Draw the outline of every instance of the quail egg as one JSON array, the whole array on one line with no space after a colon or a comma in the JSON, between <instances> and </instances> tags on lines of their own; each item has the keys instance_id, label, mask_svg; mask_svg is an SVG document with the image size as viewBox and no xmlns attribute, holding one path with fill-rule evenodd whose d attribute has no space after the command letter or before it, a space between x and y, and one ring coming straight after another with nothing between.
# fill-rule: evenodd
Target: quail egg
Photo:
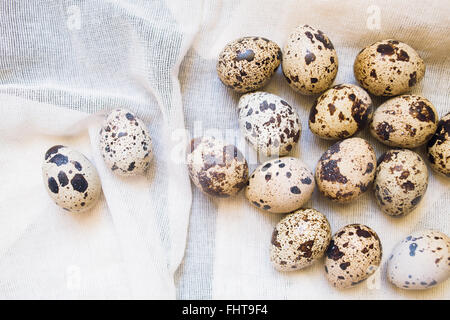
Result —
<instances>
[{"instance_id":1,"label":"quail egg","mask_svg":"<svg viewBox=\"0 0 450 320\"><path fill-rule=\"evenodd\" d=\"M245 192L246 197L252 205L263 210L274 213L287 213L302 207L310 198L313 192L315 186L313 174L300 159L289 157L284 157L277 159L268 161L257 167L250 177Z\"/></svg>"},{"instance_id":2,"label":"quail egg","mask_svg":"<svg viewBox=\"0 0 450 320\"><path fill-rule=\"evenodd\" d=\"M44 184L50 196L56 204L65 210L75 213L86 211L94 206L101 193L101 185L99 177L95 168L87 158L79 152L71 148L60 145L55 145L46 152L42 168Z\"/></svg>"},{"instance_id":3,"label":"quail egg","mask_svg":"<svg viewBox=\"0 0 450 320\"><path fill-rule=\"evenodd\" d=\"M289 153L299 140L301 130L301 126L298 115L295 109L284 100L276 95L265 92L256 92L243 95L239 101L239 125L245 137L261 156L269 156L276 155L283 156Z\"/></svg>"},{"instance_id":4,"label":"quail egg","mask_svg":"<svg viewBox=\"0 0 450 320\"><path fill-rule=\"evenodd\" d=\"M428 158L431 165L432 169L439 173L448 177L450 177L450 113L448 113L439 121L437 129L434 135L428 142L427 148Z\"/></svg>"}]
</instances>

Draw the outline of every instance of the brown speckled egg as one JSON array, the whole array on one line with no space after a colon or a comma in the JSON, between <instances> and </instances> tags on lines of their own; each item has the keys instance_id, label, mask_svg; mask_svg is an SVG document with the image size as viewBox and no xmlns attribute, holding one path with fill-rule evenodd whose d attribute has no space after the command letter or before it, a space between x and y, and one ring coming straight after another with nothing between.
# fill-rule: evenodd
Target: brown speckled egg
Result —
<instances>
[{"instance_id":1,"label":"brown speckled egg","mask_svg":"<svg viewBox=\"0 0 450 320\"><path fill-rule=\"evenodd\" d=\"M353 135L366 126L368 122L372 119L373 111L373 107L371 99L369 95L364 89L352 84L340 84L329 89L317 98L310 111L309 122L309 127L313 133L322 138L331 140L338 139L344 139Z\"/></svg>"},{"instance_id":2,"label":"brown speckled egg","mask_svg":"<svg viewBox=\"0 0 450 320\"><path fill-rule=\"evenodd\" d=\"M439 121L437 129L434 135L428 142L427 148L428 158L431 165L432 169L439 173L448 177L450 177L450 113L448 113Z\"/></svg>"},{"instance_id":3,"label":"brown speckled egg","mask_svg":"<svg viewBox=\"0 0 450 320\"><path fill-rule=\"evenodd\" d=\"M331 229L327 218L321 213L314 209L301 209L284 217L276 226L272 234L270 258L275 268L280 271L292 271L301 269L311 265L317 260L322 257L331 239Z\"/></svg>"},{"instance_id":4,"label":"brown speckled egg","mask_svg":"<svg viewBox=\"0 0 450 320\"><path fill-rule=\"evenodd\" d=\"M420 230L409 235L397 244L388 260L387 269L387 277L391 283L400 288L408 290L422 290L431 288L447 280L450 276L450 238L444 233L434 230Z\"/></svg>"},{"instance_id":5,"label":"brown speckled egg","mask_svg":"<svg viewBox=\"0 0 450 320\"><path fill-rule=\"evenodd\" d=\"M380 264L382 256L382 248L380 240L375 231L365 225L357 224L352 224L344 227L334 234L325 254L325 270L327 279L334 287L343 289L351 287L360 283L372 275L378 268Z\"/></svg>"},{"instance_id":6,"label":"brown speckled egg","mask_svg":"<svg viewBox=\"0 0 450 320\"><path fill-rule=\"evenodd\" d=\"M296 27L290 35L284 48L282 66L285 77L291 87L302 94L309 95L322 92L331 86L336 76L338 69L338 60L336 52L332 43L326 35L321 31L307 25Z\"/></svg>"},{"instance_id":7,"label":"brown speckled egg","mask_svg":"<svg viewBox=\"0 0 450 320\"><path fill-rule=\"evenodd\" d=\"M131 176L145 173L153 157L152 148L152 143L149 132L144 122L139 119L130 111L126 109L116 109L111 111L105 120L99 134L100 136L99 143L102 156L106 164L114 173L124 176Z\"/></svg>"},{"instance_id":8,"label":"brown speckled egg","mask_svg":"<svg viewBox=\"0 0 450 320\"><path fill-rule=\"evenodd\" d=\"M355 199L368 190L370 183L374 180L376 165L376 156L373 148L366 140L356 137L340 141L331 146L321 157L317 165L315 175L316 181L319 189L324 196L331 200L342 203L348 202Z\"/></svg>"},{"instance_id":9,"label":"brown speckled egg","mask_svg":"<svg viewBox=\"0 0 450 320\"><path fill-rule=\"evenodd\" d=\"M315 186L313 174L300 159L289 157L285 157L274 160L270 160L258 166L249 178L245 193L246 198L256 207L269 212L276 213L287 213L302 207L310 198L313 192Z\"/></svg>"},{"instance_id":10,"label":"brown speckled egg","mask_svg":"<svg viewBox=\"0 0 450 320\"><path fill-rule=\"evenodd\" d=\"M239 125L245 137L258 152L259 155L266 156L278 155L281 156L288 154L297 143L300 136L301 126L297 112L285 101L276 95L265 92L255 92L243 95L239 101Z\"/></svg>"},{"instance_id":11,"label":"brown speckled egg","mask_svg":"<svg viewBox=\"0 0 450 320\"><path fill-rule=\"evenodd\" d=\"M206 194L217 197L228 197L237 194L246 184L248 177L248 166L246 161L241 152L233 145L227 145L222 141L213 137L196 138L191 141L187 156L187 163L190 178L197 187Z\"/></svg>"},{"instance_id":12,"label":"brown speckled egg","mask_svg":"<svg viewBox=\"0 0 450 320\"><path fill-rule=\"evenodd\" d=\"M406 215L416 208L426 191L428 184L428 171L425 163L420 156L411 150L403 149L390 150L381 155L378 163L374 185L375 195L379 206L383 212L389 215L396 216Z\"/></svg>"},{"instance_id":13,"label":"brown speckled egg","mask_svg":"<svg viewBox=\"0 0 450 320\"><path fill-rule=\"evenodd\" d=\"M219 55L217 66L217 72L220 79L224 84L237 92L244 93L256 90L262 88L269 80L280 64L281 60L281 50L278 45L274 42L262 37L244 37L227 44Z\"/></svg>"},{"instance_id":14,"label":"brown speckled egg","mask_svg":"<svg viewBox=\"0 0 450 320\"><path fill-rule=\"evenodd\" d=\"M46 152L42 170L44 183L49 194L56 204L65 210L75 213L83 212L88 210L94 206L101 194L101 183L96 169L93 165L84 155L77 151L68 147L57 145L52 147Z\"/></svg>"},{"instance_id":15,"label":"brown speckled egg","mask_svg":"<svg viewBox=\"0 0 450 320\"><path fill-rule=\"evenodd\" d=\"M378 96L395 96L407 92L418 82L423 78L425 71L425 65L422 59L415 50L408 45L399 41L390 39L377 42L363 49L357 56L354 65L354 73L356 78L363 88L367 89L371 93Z\"/></svg>"},{"instance_id":16,"label":"brown speckled egg","mask_svg":"<svg viewBox=\"0 0 450 320\"><path fill-rule=\"evenodd\" d=\"M370 124L370 133L381 142L389 146L408 148L414 148L422 145L431 138L436 130L438 121L436 109L430 101L420 96L414 95L404 95L390 99L377 108L374 114L372 122Z\"/></svg>"}]
</instances>

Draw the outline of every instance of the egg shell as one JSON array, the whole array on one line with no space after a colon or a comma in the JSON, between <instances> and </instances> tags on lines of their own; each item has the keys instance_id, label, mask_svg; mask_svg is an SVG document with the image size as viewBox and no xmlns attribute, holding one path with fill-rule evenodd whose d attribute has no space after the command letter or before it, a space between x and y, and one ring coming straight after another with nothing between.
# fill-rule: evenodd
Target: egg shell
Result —
<instances>
[{"instance_id":1,"label":"egg shell","mask_svg":"<svg viewBox=\"0 0 450 320\"><path fill-rule=\"evenodd\" d=\"M199 137L191 140L190 146L187 155L187 162L189 175L194 184L203 192L208 195L223 198L235 195L245 186L248 178L248 165L242 153L233 145L228 145L219 139L212 137Z\"/></svg>"},{"instance_id":2,"label":"egg shell","mask_svg":"<svg viewBox=\"0 0 450 320\"><path fill-rule=\"evenodd\" d=\"M280 64L282 55L280 47L274 42L262 37L243 37L227 44L219 55L217 66L217 72L220 79L226 86L240 93L244 93L260 89L268 82Z\"/></svg>"},{"instance_id":3,"label":"egg shell","mask_svg":"<svg viewBox=\"0 0 450 320\"><path fill-rule=\"evenodd\" d=\"M428 141L427 148L427 152L429 161L431 166L434 171L447 177L450 177L450 113L448 113L439 121L437 129L435 133L432 138Z\"/></svg>"},{"instance_id":4,"label":"egg shell","mask_svg":"<svg viewBox=\"0 0 450 320\"><path fill-rule=\"evenodd\" d=\"M395 40L389 39L374 43L361 50L357 56L354 65L354 74L361 86L373 94L379 96L395 96L407 92L418 82L423 78L425 71L425 65L423 60L413 48L406 44Z\"/></svg>"},{"instance_id":5,"label":"egg shell","mask_svg":"<svg viewBox=\"0 0 450 320\"><path fill-rule=\"evenodd\" d=\"M290 35L284 48L282 63L283 74L291 87L302 94L309 95L322 92L331 86L337 74L338 68L338 60L336 52L331 41L323 32L308 25L296 27Z\"/></svg>"},{"instance_id":6,"label":"egg shell","mask_svg":"<svg viewBox=\"0 0 450 320\"><path fill-rule=\"evenodd\" d=\"M153 157L152 148L152 143L149 132L145 124L130 111L126 109L116 109L111 111L105 120L99 134L99 144L102 156L107 166L115 173L122 176L131 176L145 173Z\"/></svg>"},{"instance_id":7,"label":"egg shell","mask_svg":"<svg viewBox=\"0 0 450 320\"><path fill-rule=\"evenodd\" d=\"M445 234L441 232L433 230L420 230L409 235L396 245L387 263L387 277L391 283L400 288L408 290L421 290L433 287L445 281L450 277L450 238Z\"/></svg>"},{"instance_id":8,"label":"egg shell","mask_svg":"<svg viewBox=\"0 0 450 320\"><path fill-rule=\"evenodd\" d=\"M101 192L101 183L97 171L91 162L81 153L71 148L60 145L55 145L46 152L44 161L42 167L43 180L48 193L57 205L67 211L75 213L83 212L93 207L100 196Z\"/></svg>"},{"instance_id":9,"label":"egg shell","mask_svg":"<svg viewBox=\"0 0 450 320\"><path fill-rule=\"evenodd\" d=\"M383 212L392 216L402 216L406 215L415 209L420 202L427 189L428 183L428 171L425 163L420 156L411 150L403 149L398 149L394 150L390 150L381 155L378 162L374 184L375 195L378 205Z\"/></svg>"},{"instance_id":10,"label":"egg shell","mask_svg":"<svg viewBox=\"0 0 450 320\"><path fill-rule=\"evenodd\" d=\"M438 121L436 109L430 101L423 97L415 95L404 95L390 99L378 107L374 113L373 119L370 125L370 132L375 138L384 144L390 146L406 148L414 148L422 145L428 141L433 135L437 127Z\"/></svg>"},{"instance_id":11,"label":"egg shell","mask_svg":"<svg viewBox=\"0 0 450 320\"><path fill-rule=\"evenodd\" d=\"M268 161L262 164L254 170L248 182L245 192L246 198L256 207L272 213L287 213L300 208L309 200L313 192L315 185L313 174L301 160L293 157L283 157L278 159Z\"/></svg>"},{"instance_id":12,"label":"egg shell","mask_svg":"<svg viewBox=\"0 0 450 320\"><path fill-rule=\"evenodd\" d=\"M354 286L365 280L373 274L378 268L380 264L382 256L382 248L380 240L375 231L365 225L357 224L352 224L344 227L334 234L327 249L325 256L325 269L327 281L335 287L342 289Z\"/></svg>"},{"instance_id":13,"label":"egg shell","mask_svg":"<svg viewBox=\"0 0 450 320\"><path fill-rule=\"evenodd\" d=\"M310 111L309 122L309 127L314 134L324 139L334 140L335 139L344 139L353 135L365 127L372 118L373 112L373 106L372 101L369 95L364 89L352 84L340 84L329 89L316 99Z\"/></svg>"},{"instance_id":14,"label":"egg shell","mask_svg":"<svg viewBox=\"0 0 450 320\"><path fill-rule=\"evenodd\" d=\"M315 175L317 185L322 194L329 199L341 203L352 201L368 190L370 183L374 180L376 165L376 156L373 148L366 140L355 137L340 141L331 146L321 157L317 165Z\"/></svg>"},{"instance_id":15,"label":"egg shell","mask_svg":"<svg viewBox=\"0 0 450 320\"><path fill-rule=\"evenodd\" d=\"M324 215L315 209L301 209L284 217L276 226L272 234L270 258L274 267L280 271L292 271L301 269L309 266L322 257L331 239L331 229L328 221Z\"/></svg>"},{"instance_id":16,"label":"egg shell","mask_svg":"<svg viewBox=\"0 0 450 320\"><path fill-rule=\"evenodd\" d=\"M245 137L253 147L257 150L258 154L266 157L274 155L283 156L289 153L299 140L301 130L301 126L297 112L285 101L276 95L265 92L255 92L243 95L240 99L238 104L239 114L239 125L242 132Z\"/></svg>"}]
</instances>

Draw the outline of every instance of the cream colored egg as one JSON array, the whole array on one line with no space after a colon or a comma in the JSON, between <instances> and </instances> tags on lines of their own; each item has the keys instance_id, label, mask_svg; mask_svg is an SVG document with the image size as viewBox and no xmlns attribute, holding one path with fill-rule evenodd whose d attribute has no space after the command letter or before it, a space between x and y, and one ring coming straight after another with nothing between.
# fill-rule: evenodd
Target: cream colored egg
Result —
<instances>
[{"instance_id":1,"label":"cream colored egg","mask_svg":"<svg viewBox=\"0 0 450 320\"><path fill-rule=\"evenodd\" d=\"M407 92L418 82L423 78L425 71L425 65L423 60L413 48L406 44L395 40L390 39L377 42L363 49L357 56L354 65L354 73L361 86L373 94L379 96L395 96Z\"/></svg>"},{"instance_id":2,"label":"cream colored egg","mask_svg":"<svg viewBox=\"0 0 450 320\"><path fill-rule=\"evenodd\" d=\"M245 137L257 151L259 155L266 157L276 155L283 156L289 153L297 143L299 139L301 130L301 126L298 115L295 109L283 99L273 94L265 92L256 92L243 95L240 99L238 104L239 112L239 125L241 130Z\"/></svg>"},{"instance_id":3,"label":"cream colored egg","mask_svg":"<svg viewBox=\"0 0 450 320\"><path fill-rule=\"evenodd\" d=\"M309 127L314 134L322 138L331 140L348 138L364 128L372 118L373 112L373 107L371 99L369 95L364 89L352 84L340 84L329 89L317 98L310 111L309 122Z\"/></svg>"},{"instance_id":4,"label":"cream colored egg","mask_svg":"<svg viewBox=\"0 0 450 320\"><path fill-rule=\"evenodd\" d=\"M336 52L332 43L328 37L321 31L307 25L297 27L290 35L284 48L282 63L282 68L286 79L291 87L302 94L309 95L322 92L331 86L336 76L338 69L338 60Z\"/></svg>"},{"instance_id":5,"label":"cream colored egg","mask_svg":"<svg viewBox=\"0 0 450 320\"><path fill-rule=\"evenodd\" d=\"M301 269L309 266L322 257L331 239L331 229L328 221L324 215L315 209L300 209L284 217L276 226L272 234L270 258L275 268L280 271L292 271Z\"/></svg>"},{"instance_id":6,"label":"cream colored egg","mask_svg":"<svg viewBox=\"0 0 450 320\"><path fill-rule=\"evenodd\" d=\"M257 167L250 177L245 191L245 195L252 205L263 210L274 213L287 213L300 208L309 200L313 192L315 186L313 174L300 159L289 157L285 157L274 160L270 160Z\"/></svg>"},{"instance_id":7,"label":"cream colored egg","mask_svg":"<svg viewBox=\"0 0 450 320\"><path fill-rule=\"evenodd\" d=\"M244 93L260 89L268 82L280 64L281 60L281 50L278 45L274 42L262 37L243 37L227 44L219 55L217 66L217 72L220 79L225 85L237 92Z\"/></svg>"},{"instance_id":8,"label":"cream colored egg","mask_svg":"<svg viewBox=\"0 0 450 320\"><path fill-rule=\"evenodd\" d=\"M145 124L129 110L125 109L116 109L111 111L105 120L99 134L100 136L99 143L102 156L106 164L114 173L124 176L131 176L145 173L153 157L152 148L152 143L149 132Z\"/></svg>"},{"instance_id":9,"label":"cream colored egg","mask_svg":"<svg viewBox=\"0 0 450 320\"><path fill-rule=\"evenodd\" d=\"M422 290L431 288L447 280L450 276L450 238L445 234L441 232L433 230L420 230L409 235L397 244L388 260L387 269L387 277L391 283L399 288L407 290Z\"/></svg>"},{"instance_id":10,"label":"cream colored egg","mask_svg":"<svg viewBox=\"0 0 450 320\"><path fill-rule=\"evenodd\" d=\"M375 196L379 206L384 213L394 216L402 216L407 214L414 210L420 202L427 189L428 183L428 171L425 163L420 156L411 150L404 149L388 150L380 157L376 171L376 177L374 183Z\"/></svg>"},{"instance_id":11,"label":"cream colored egg","mask_svg":"<svg viewBox=\"0 0 450 320\"><path fill-rule=\"evenodd\" d=\"M374 178L376 166L376 156L373 148L366 140L356 137L343 140L332 145L321 157L317 165L315 175L317 185L322 194L329 199L341 203L352 201L368 190L370 184Z\"/></svg>"},{"instance_id":12,"label":"cream colored egg","mask_svg":"<svg viewBox=\"0 0 450 320\"><path fill-rule=\"evenodd\" d=\"M430 101L423 97L415 95L404 95L390 99L378 107L375 112L370 127L371 134L381 142L389 146L408 148L414 148L422 145L428 141L433 135L437 127L438 119L436 109Z\"/></svg>"},{"instance_id":13,"label":"cream colored egg","mask_svg":"<svg viewBox=\"0 0 450 320\"><path fill-rule=\"evenodd\" d=\"M437 129L435 133L432 138L428 141L427 148L428 158L432 168L434 171L445 176L450 177L450 113L448 113L439 121Z\"/></svg>"},{"instance_id":14,"label":"cream colored egg","mask_svg":"<svg viewBox=\"0 0 450 320\"><path fill-rule=\"evenodd\" d=\"M227 197L236 195L246 184L248 177L248 165L243 155L234 145L226 144L222 141L213 137L200 137L192 140L187 155L187 163L189 175L195 186L197 186L200 190L206 194L217 197Z\"/></svg>"},{"instance_id":15,"label":"cream colored egg","mask_svg":"<svg viewBox=\"0 0 450 320\"><path fill-rule=\"evenodd\" d=\"M91 162L83 155L79 152L71 148L59 145L50 148L46 153L42 169L44 184L50 196L58 206L68 211L75 213L83 212L88 210L94 206L101 194L101 184L97 171Z\"/></svg>"},{"instance_id":16,"label":"cream colored egg","mask_svg":"<svg viewBox=\"0 0 450 320\"><path fill-rule=\"evenodd\" d=\"M368 227L360 224L352 224L344 227L334 234L325 255L325 266L326 278L332 286L342 289L354 286L365 280L373 274L378 268L380 264L382 256L382 248L380 240L375 231Z\"/></svg>"}]
</instances>

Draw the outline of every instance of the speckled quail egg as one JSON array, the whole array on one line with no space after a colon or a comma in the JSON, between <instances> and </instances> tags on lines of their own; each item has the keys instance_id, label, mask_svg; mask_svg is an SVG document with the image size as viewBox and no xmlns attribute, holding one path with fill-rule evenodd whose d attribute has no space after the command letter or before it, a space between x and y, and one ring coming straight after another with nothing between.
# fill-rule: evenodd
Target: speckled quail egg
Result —
<instances>
[{"instance_id":1,"label":"speckled quail egg","mask_svg":"<svg viewBox=\"0 0 450 320\"><path fill-rule=\"evenodd\" d=\"M400 288L410 290L414 290L427 289L435 286L447 280L450 275L450 238L445 234L441 232L433 230L422 230L412 233L396 245L388 261L387 268L387 277L391 283Z\"/></svg>"},{"instance_id":2,"label":"speckled quail egg","mask_svg":"<svg viewBox=\"0 0 450 320\"><path fill-rule=\"evenodd\" d=\"M329 89L317 98L310 111L309 122L309 126L312 132L318 136L325 139L342 139L350 137L366 126L372 118L373 112L373 107L371 99L369 95L364 89L352 84L340 84Z\"/></svg>"},{"instance_id":3,"label":"speckled quail egg","mask_svg":"<svg viewBox=\"0 0 450 320\"><path fill-rule=\"evenodd\" d=\"M413 48L406 44L395 40L390 39L377 42L364 48L357 56L354 65L354 73L361 86L373 94L379 96L395 96L407 92L418 82L423 78L425 71L425 65L423 60Z\"/></svg>"},{"instance_id":4,"label":"speckled quail egg","mask_svg":"<svg viewBox=\"0 0 450 320\"><path fill-rule=\"evenodd\" d=\"M111 111L105 120L100 131L100 141L99 141L101 153L105 162L110 169L116 173L123 176L128 176L140 174L144 174L148 167L153 156L152 151L152 144L149 132L145 124L130 111L126 109L116 109Z\"/></svg>"},{"instance_id":5,"label":"speckled quail egg","mask_svg":"<svg viewBox=\"0 0 450 320\"><path fill-rule=\"evenodd\" d=\"M301 209L284 217L276 226L272 234L270 258L275 268L280 271L292 271L304 268L312 264L317 260L322 257L331 239L331 229L328 221L324 215L315 209Z\"/></svg>"},{"instance_id":6,"label":"speckled quail egg","mask_svg":"<svg viewBox=\"0 0 450 320\"><path fill-rule=\"evenodd\" d=\"M378 205L384 213L394 216L400 216L408 214L416 208L427 190L428 182L428 171L425 163L420 156L411 150L402 149L390 150L381 155L378 162L374 184L375 195Z\"/></svg>"},{"instance_id":7,"label":"speckled quail egg","mask_svg":"<svg viewBox=\"0 0 450 320\"><path fill-rule=\"evenodd\" d=\"M380 264L382 256L382 246L379 238L375 231L365 225L359 224L352 224L344 227L334 234L325 254L325 270L327 279L334 287L343 289L357 285L372 275L378 268Z\"/></svg>"},{"instance_id":8,"label":"speckled quail egg","mask_svg":"<svg viewBox=\"0 0 450 320\"><path fill-rule=\"evenodd\" d=\"M326 35L321 31L307 25L296 27L290 35L284 49L283 54L282 69L286 79L291 87L302 94L309 95L322 92L331 86L336 76L338 69L338 60L336 52L332 43Z\"/></svg>"},{"instance_id":9,"label":"speckled quail egg","mask_svg":"<svg viewBox=\"0 0 450 320\"><path fill-rule=\"evenodd\" d=\"M281 60L281 50L278 45L274 42L262 37L244 37L227 44L219 55L217 66L217 72L220 79L225 85L237 92L244 93L260 89L265 85L272 76L280 64Z\"/></svg>"},{"instance_id":10,"label":"speckled quail egg","mask_svg":"<svg viewBox=\"0 0 450 320\"><path fill-rule=\"evenodd\" d=\"M376 165L376 156L373 148L366 140L355 137L340 141L331 146L321 157L317 165L315 175L316 181L319 189L324 196L331 200L342 203L348 202L355 199L368 190L370 183L374 180Z\"/></svg>"},{"instance_id":11,"label":"speckled quail egg","mask_svg":"<svg viewBox=\"0 0 450 320\"><path fill-rule=\"evenodd\" d=\"M285 157L274 160L270 160L257 167L250 177L245 192L246 198L256 207L269 212L276 213L287 213L300 208L309 200L313 192L315 186L313 174L300 159L291 157Z\"/></svg>"},{"instance_id":12,"label":"speckled quail egg","mask_svg":"<svg viewBox=\"0 0 450 320\"><path fill-rule=\"evenodd\" d=\"M238 193L246 184L248 177L248 165L242 153L233 145L227 145L222 141L213 137L199 137L191 140L190 146L187 155L187 162L189 175L194 184L204 193L213 196L222 198L232 196Z\"/></svg>"},{"instance_id":13,"label":"speckled quail egg","mask_svg":"<svg viewBox=\"0 0 450 320\"><path fill-rule=\"evenodd\" d=\"M390 99L378 107L374 113L373 119L370 125L370 133L381 142L389 146L408 148L414 148L422 145L431 138L436 130L438 121L436 110L430 101L420 96L414 95L404 95Z\"/></svg>"},{"instance_id":14,"label":"speckled quail egg","mask_svg":"<svg viewBox=\"0 0 450 320\"><path fill-rule=\"evenodd\" d=\"M243 95L239 101L239 125L245 137L258 152L259 155L268 156L276 155L283 156L289 153L299 140L301 130L301 126L297 112L285 101L276 95L265 92L256 92Z\"/></svg>"},{"instance_id":15,"label":"speckled quail egg","mask_svg":"<svg viewBox=\"0 0 450 320\"><path fill-rule=\"evenodd\" d=\"M427 148L428 158L431 165L432 169L439 173L448 177L450 177L450 113L448 113L439 121L437 129L434 135L428 142Z\"/></svg>"},{"instance_id":16,"label":"speckled quail egg","mask_svg":"<svg viewBox=\"0 0 450 320\"><path fill-rule=\"evenodd\" d=\"M46 152L42 168L44 184L50 196L58 206L68 211L75 213L82 212L92 208L98 199L101 193L101 185L99 177L95 168L87 158L79 152L71 148L60 145L55 145Z\"/></svg>"}]
</instances>

